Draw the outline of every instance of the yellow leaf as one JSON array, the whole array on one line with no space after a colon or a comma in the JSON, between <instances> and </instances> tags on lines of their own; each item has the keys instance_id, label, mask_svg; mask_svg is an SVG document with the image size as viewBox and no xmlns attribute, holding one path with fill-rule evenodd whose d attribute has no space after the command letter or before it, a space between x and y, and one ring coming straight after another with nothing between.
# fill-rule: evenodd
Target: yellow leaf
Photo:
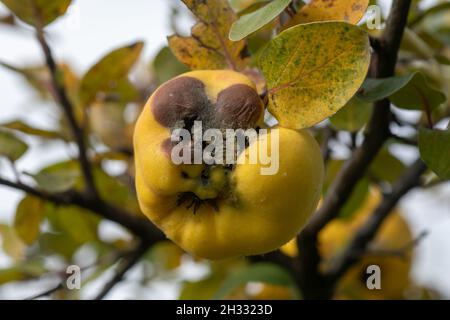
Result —
<instances>
[{"instance_id":1,"label":"yellow leaf","mask_svg":"<svg viewBox=\"0 0 450 320\"><path fill-rule=\"evenodd\" d=\"M0 235L2 247L3 251L11 257L14 261L18 261L22 259L24 255L26 247L22 241L17 234L16 230L8 225L4 224L0 224Z\"/></svg>"},{"instance_id":2,"label":"yellow leaf","mask_svg":"<svg viewBox=\"0 0 450 320\"><path fill-rule=\"evenodd\" d=\"M277 119L281 126L298 129L315 125L335 113L347 103L358 90L365 78L368 69L370 58L370 48L367 34L359 28L344 22L321 22L295 26L283 32L272 40L261 54L259 63L267 82L269 101L269 110Z\"/></svg>"},{"instance_id":3,"label":"yellow leaf","mask_svg":"<svg viewBox=\"0 0 450 320\"><path fill-rule=\"evenodd\" d=\"M14 226L16 231L18 235L22 240L25 244L30 245L36 240L39 234L40 230L40 224L44 216L45 204L38 198L27 196L19 203L17 208L14 222Z\"/></svg>"},{"instance_id":4,"label":"yellow leaf","mask_svg":"<svg viewBox=\"0 0 450 320\"><path fill-rule=\"evenodd\" d=\"M246 59L242 57L246 42L242 41L233 42L228 37L229 31L232 24L236 19L235 13L230 7L227 0L182 0L186 5L194 14L198 18L198 23L194 25L191 31L192 36L188 37L184 37L177 35L170 36L168 39L170 47L177 59L193 69L222 69L227 68L237 70L241 70L245 68L246 64Z\"/></svg>"},{"instance_id":5,"label":"yellow leaf","mask_svg":"<svg viewBox=\"0 0 450 320\"><path fill-rule=\"evenodd\" d=\"M286 29L295 25L311 22L322 21L345 21L354 24L358 23L361 20L365 13L369 4L369 0L312 0L310 3L303 6L295 16L283 27Z\"/></svg>"},{"instance_id":6,"label":"yellow leaf","mask_svg":"<svg viewBox=\"0 0 450 320\"><path fill-rule=\"evenodd\" d=\"M1 0L1 2L7 6L11 11L23 21L29 24L36 26L44 26L52 22L57 18L65 13L71 2L71 0Z\"/></svg>"},{"instance_id":7,"label":"yellow leaf","mask_svg":"<svg viewBox=\"0 0 450 320\"><path fill-rule=\"evenodd\" d=\"M94 101L99 93L106 93L117 92L119 88L123 88L123 84L126 80L130 69L139 57L143 47L143 42L138 42L119 48L111 52L102 58L95 65L91 67L81 80L80 91L80 102L82 106L86 106L90 103Z\"/></svg>"}]
</instances>

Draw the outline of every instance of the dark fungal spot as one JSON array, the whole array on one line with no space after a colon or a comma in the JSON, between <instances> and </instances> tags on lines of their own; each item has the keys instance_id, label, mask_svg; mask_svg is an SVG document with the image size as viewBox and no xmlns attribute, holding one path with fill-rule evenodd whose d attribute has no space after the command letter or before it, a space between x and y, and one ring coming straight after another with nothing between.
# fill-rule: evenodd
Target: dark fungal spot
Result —
<instances>
[{"instance_id":1,"label":"dark fungal spot","mask_svg":"<svg viewBox=\"0 0 450 320\"><path fill-rule=\"evenodd\" d=\"M172 128L179 125L183 120L184 127L191 125L195 119L199 118L199 115L208 107L209 103L205 90L205 86L201 81L194 78L185 76L174 79L164 84L155 94L151 108L151 109L156 120L162 125L169 128Z\"/></svg>"},{"instance_id":2,"label":"dark fungal spot","mask_svg":"<svg viewBox=\"0 0 450 320\"><path fill-rule=\"evenodd\" d=\"M253 127L261 115L262 109L262 102L259 96L255 90L249 86L242 84L237 84L221 91L217 96L216 115L220 127L225 128L233 128L231 129L244 128L242 129Z\"/></svg>"}]
</instances>

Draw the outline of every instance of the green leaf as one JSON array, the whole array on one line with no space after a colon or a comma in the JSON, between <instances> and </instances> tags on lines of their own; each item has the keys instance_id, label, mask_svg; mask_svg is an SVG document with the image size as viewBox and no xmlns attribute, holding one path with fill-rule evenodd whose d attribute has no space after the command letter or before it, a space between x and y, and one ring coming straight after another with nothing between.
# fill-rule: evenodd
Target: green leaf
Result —
<instances>
[{"instance_id":1,"label":"green leaf","mask_svg":"<svg viewBox=\"0 0 450 320\"><path fill-rule=\"evenodd\" d=\"M74 206L65 206L63 207L54 207L46 212L46 216L49 220L52 226L56 232L61 232L65 237L69 237L73 243L79 246L89 242L93 242L98 240L97 230L100 218L92 213Z\"/></svg>"},{"instance_id":2,"label":"green leaf","mask_svg":"<svg viewBox=\"0 0 450 320\"><path fill-rule=\"evenodd\" d=\"M416 72L408 84L392 95L390 97L391 102L395 105L400 108L414 110L432 110L443 104L446 100L445 94L429 85L425 77L421 72Z\"/></svg>"},{"instance_id":3,"label":"green leaf","mask_svg":"<svg viewBox=\"0 0 450 320\"><path fill-rule=\"evenodd\" d=\"M123 93L117 89L124 85L124 82L127 81L127 76L131 68L139 57L143 47L143 42L135 42L135 43L116 49L111 52L99 60L95 65L91 67L81 80L80 89L80 101L83 106L87 106L96 99L99 93L107 94L110 93ZM123 97L119 97L119 99L123 99ZM128 89L124 92L127 93Z\"/></svg>"},{"instance_id":4,"label":"green leaf","mask_svg":"<svg viewBox=\"0 0 450 320\"><path fill-rule=\"evenodd\" d=\"M358 98L358 96L354 96L347 104L347 105L340 110L333 116L330 119L331 123L335 128L339 130L343 130L352 132L356 132L363 128L368 121L370 117L372 110L372 105Z\"/></svg>"},{"instance_id":5,"label":"green leaf","mask_svg":"<svg viewBox=\"0 0 450 320\"><path fill-rule=\"evenodd\" d=\"M230 40L234 41L238 41L243 39L252 33L258 30L270 22L283 12L284 10L289 4L292 0L275 0L270 2L266 5L255 11L251 13L241 16L231 27L229 35Z\"/></svg>"},{"instance_id":6,"label":"green leaf","mask_svg":"<svg viewBox=\"0 0 450 320\"><path fill-rule=\"evenodd\" d=\"M63 192L68 190L72 188L76 183L80 175L80 171L75 168L55 168L52 170L51 168L46 170L45 169L40 172L36 174L31 174L27 173L27 175L31 176L42 190L53 193Z\"/></svg>"},{"instance_id":7,"label":"green leaf","mask_svg":"<svg viewBox=\"0 0 450 320\"><path fill-rule=\"evenodd\" d=\"M15 261L18 261L23 258L26 247L25 245L18 235L15 229L5 224L0 224L0 235L2 240L1 242L3 251L8 255Z\"/></svg>"},{"instance_id":8,"label":"green leaf","mask_svg":"<svg viewBox=\"0 0 450 320\"><path fill-rule=\"evenodd\" d=\"M18 17L23 21L34 26L43 26L47 25L66 12L72 0L0 0L6 6Z\"/></svg>"},{"instance_id":9,"label":"green leaf","mask_svg":"<svg viewBox=\"0 0 450 320\"><path fill-rule=\"evenodd\" d=\"M401 89L409 83L417 73L415 73L402 76L378 79L370 78L366 79L363 84L360 91L358 93L358 97L362 100L368 102L373 102L381 100L390 96Z\"/></svg>"},{"instance_id":10,"label":"green leaf","mask_svg":"<svg viewBox=\"0 0 450 320\"><path fill-rule=\"evenodd\" d=\"M450 179L450 130L433 130L423 128L419 130L419 147L421 158L433 172L435 172L437 176L444 180Z\"/></svg>"},{"instance_id":11,"label":"green leaf","mask_svg":"<svg viewBox=\"0 0 450 320\"><path fill-rule=\"evenodd\" d=\"M62 256L69 260L78 248L78 244L70 237L62 233L43 233L39 236L38 241L40 253L48 255L57 254Z\"/></svg>"},{"instance_id":12,"label":"green leaf","mask_svg":"<svg viewBox=\"0 0 450 320\"><path fill-rule=\"evenodd\" d=\"M169 46L177 59L193 70L210 69L226 69L243 70L247 65L247 60L245 57L245 41L232 42L228 37L231 25L236 20L236 16L229 4L227 0L182 0L196 17L198 21L191 29L191 36L184 37L179 35L173 35L168 38Z\"/></svg>"},{"instance_id":13,"label":"green leaf","mask_svg":"<svg viewBox=\"0 0 450 320\"><path fill-rule=\"evenodd\" d=\"M387 148L382 148L372 163L369 169L370 174L378 180L385 181L392 183L396 181L405 169L405 164L397 158L391 154Z\"/></svg>"},{"instance_id":14,"label":"green leaf","mask_svg":"<svg viewBox=\"0 0 450 320\"><path fill-rule=\"evenodd\" d=\"M27 151L28 147L26 143L21 140L11 133L6 131L0 130L0 155L5 157L12 161L16 161Z\"/></svg>"},{"instance_id":15,"label":"green leaf","mask_svg":"<svg viewBox=\"0 0 450 320\"><path fill-rule=\"evenodd\" d=\"M370 56L369 40L366 33L356 26L343 22L323 22L298 25L283 32L272 40L261 53L259 63L267 82L269 102L269 110L283 127L298 129L312 126L331 116L344 106L356 93L365 79L369 64Z\"/></svg>"},{"instance_id":16,"label":"green leaf","mask_svg":"<svg viewBox=\"0 0 450 320\"><path fill-rule=\"evenodd\" d=\"M281 267L277 265L269 263L259 263L251 265L243 270L235 273L231 275L226 279L221 287L214 296L214 299L222 299L233 292L236 288L249 282L260 282L284 286L290 287L298 297L299 293L295 285L295 282L289 273Z\"/></svg>"},{"instance_id":17,"label":"green leaf","mask_svg":"<svg viewBox=\"0 0 450 320\"><path fill-rule=\"evenodd\" d=\"M154 59L152 63L153 75L159 85L173 78L178 75L188 71L189 69L183 64L178 61L172 52L168 47L163 47L158 53Z\"/></svg>"},{"instance_id":18,"label":"green leaf","mask_svg":"<svg viewBox=\"0 0 450 320\"><path fill-rule=\"evenodd\" d=\"M44 202L39 198L34 197L30 196L26 196L26 197L22 199L18 206L16 210L14 222L14 227L17 233L22 240L25 244L30 245L36 240L39 235L40 231L40 225L42 221L45 214L46 207Z\"/></svg>"},{"instance_id":19,"label":"green leaf","mask_svg":"<svg viewBox=\"0 0 450 320\"><path fill-rule=\"evenodd\" d=\"M19 131L26 134L36 136L41 138L50 139L62 139L62 137L59 132L54 131L39 129L27 124L24 122L20 120L16 120L14 121L9 122L1 124L0 123L0 127L6 128Z\"/></svg>"}]
</instances>

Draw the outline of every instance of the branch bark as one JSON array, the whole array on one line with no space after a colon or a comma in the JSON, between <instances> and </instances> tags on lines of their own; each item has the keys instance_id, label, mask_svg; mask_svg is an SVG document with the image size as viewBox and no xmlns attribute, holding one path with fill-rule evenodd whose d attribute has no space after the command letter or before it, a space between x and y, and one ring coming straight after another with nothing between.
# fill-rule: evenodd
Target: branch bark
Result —
<instances>
[{"instance_id":1,"label":"branch bark","mask_svg":"<svg viewBox=\"0 0 450 320\"><path fill-rule=\"evenodd\" d=\"M319 270L320 257L317 247L317 237L320 230L329 222L336 217L349 198L356 184L364 175L368 167L390 135L389 124L391 119L390 104L389 100L385 99L376 103L372 117L369 123L365 139L361 146L354 151L350 159L346 162L331 186L325 199L320 208L297 238L300 253L298 261L300 265L299 284L306 299L325 299L332 296L332 287L327 278L322 275ZM393 1L390 14L387 20L385 30L380 38L372 59L371 73L373 77L380 78L394 76L398 52L407 22L411 0Z\"/></svg>"},{"instance_id":2,"label":"branch bark","mask_svg":"<svg viewBox=\"0 0 450 320\"><path fill-rule=\"evenodd\" d=\"M75 142L78 148L78 157L86 185L86 194L94 198L98 196L91 168L87 154L87 150L83 130L79 125L76 119L73 106L67 95L65 87L60 78L59 70L55 61L50 47L47 42L42 28L38 27L36 29L36 35L45 58L46 64L51 77L52 93L56 101L61 107L66 117Z\"/></svg>"},{"instance_id":3,"label":"branch bark","mask_svg":"<svg viewBox=\"0 0 450 320\"><path fill-rule=\"evenodd\" d=\"M420 178L427 168L419 158L409 169L405 171L393 186L392 192L384 196L379 205L357 233L350 244L338 260L332 269L326 275L328 281L334 283L352 266L361 258L361 253L366 252L368 245L375 236L377 231L393 209L404 195L412 189L420 185Z\"/></svg>"},{"instance_id":4,"label":"branch bark","mask_svg":"<svg viewBox=\"0 0 450 320\"><path fill-rule=\"evenodd\" d=\"M126 273L136 264L145 253L149 247L148 243L141 243L136 249L123 258L123 261L120 262L116 273L110 281L108 281L102 289L94 299L97 300L102 300L117 284L121 282Z\"/></svg>"},{"instance_id":5,"label":"branch bark","mask_svg":"<svg viewBox=\"0 0 450 320\"><path fill-rule=\"evenodd\" d=\"M145 242L152 243L165 239L165 236L147 219L139 217L132 213L106 202L101 199L95 199L75 190L71 190L61 193L49 193L34 188L19 182L13 182L0 177L0 184L17 190L23 191L29 194L58 205L75 205L93 212L107 219L115 222L130 230L133 234L137 236Z\"/></svg>"}]
</instances>

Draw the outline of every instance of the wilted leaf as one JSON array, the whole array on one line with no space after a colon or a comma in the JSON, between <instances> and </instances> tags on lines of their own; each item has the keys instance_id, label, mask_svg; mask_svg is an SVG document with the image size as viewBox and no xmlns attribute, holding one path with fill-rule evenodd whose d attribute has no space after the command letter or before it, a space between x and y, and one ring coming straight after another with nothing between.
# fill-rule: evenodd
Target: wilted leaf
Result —
<instances>
[{"instance_id":1,"label":"wilted leaf","mask_svg":"<svg viewBox=\"0 0 450 320\"><path fill-rule=\"evenodd\" d=\"M71 0L1 0L1 2L7 6L11 11L23 21L29 24L36 26L44 26L54 21L55 19L64 14L71 3Z\"/></svg>"},{"instance_id":2,"label":"wilted leaf","mask_svg":"<svg viewBox=\"0 0 450 320\"><path fill-rule=\"evenodd\" d=\"M39 235L40 231L40 225L45 214L45 203L40 199L35 197L29 196L24 197L18 205L16 210L14 222L14 226L17 233L22 240L25 244L30 245L36 240Z\"/></svg>"},{"instance_id":3,"label":"wilted leaf","mask_svg":"<svg viewBox=\"0 0 450 320\"><path fill-rule=\"evenodd\" d=\"M252 33L258 30L270 22L283 12L284 10L289 4L292 0L275 0L270 2L266 5L255 11L245 15L241 16L237 21L232 24L230 31L229 38L234 41L238 41L243 39Z\"/></svg>"},{"instance_id":4,"label":"wilted leaf","mask_svg":"<svg viewBox=\"0 0 450 320\"><path fill-rule=\"evenodd\" d=\"M397 158L391 154L387 148L383 148L379 152L369 168L369 173L373 176L378 180L385 181L392 183L396 181L398 177L402 174L405 168L405 164Z\"/></svg>"},{"instance_id":5,"label":"wilted leaf","mask_svg":"<svg viewBox=\"0 0 450 320\"><path fill-rule=\"evenodd\" d=\"M16 161L18 159L27 151L28 147L26 143L21 140L11 133L6 131L0 130L0 155L5 157L12 161Z\"/></svg>"},{"instance_id":6,"label":"wilted leaf","mask_svg":"<svg viewBox=\"0 0 450 320\"><path fill-rule=\"evenodd\" d=\"M232 42L228 37L231 25L236 19L235 14L229 5L227 0L182 0L197 18L199 22L191 29L192 36L188 37L184 37L177 35L170 36L168 39L170 48L178 60L182 62L192 69L223 69L227 68L241 70L245 68L246 62L243 56L243 51L245 47L245 41Z\"/></svg>"},{"instance_id":7,"label":"wilted leaf","mask_svg":"<svg viewBox=\"0 0 450 320\"><path fill-rule=\"evenodd\" d=\"M2 247L3 251L8 255L15 261L21 260L24 255L24 252L26 248L25 244L23 242L17 234L15 229L5 224L0 224L0 232Z\"/></svg>"},{"instance_id":8,"label":"wilted leaf","mask_svg":"<svg viewBox=\"0 0 450 320\"><path fill-rule=\"evenodd\" d=\"M411 74L406 74L408 75L394 77L377 79L369 78L365 80L358 95L359 98L367 102L374 102L386 98L390 96L408 84L415 75L415 73Z\"/></svg>"},{"instance_id":9,"label":"wilted leaf","mask_svg":"<svg viewBox=\"0 0 450 320\"><path fill-rule=\"evenodd\" d=\"M356 132L363 128L368 121L370 117L372 110L372 105L359 99L358 96L355 96L340 110L333 116L329 119L334 127L339 130L344 130L352 132Z\"/></svg>"},{"instance_id":10,"label":"wilted leaf","mask_svg":"<svg viewBox=\"0 0 450 320\"><path fill-rule=\"evenodd\" d=\"M119 48L111 52L102 58L95 65L91 67L81 80L80 89L80 102L83 106L87 106L96 99L98 94L101 93L105 95L109 93L122 93L117 89L123 86L130 69L139 57L143 47L143 42L137 42L120 48Z\"/></svg>"},{"instance_id":11,"label":"wilted leaf","mask_svg":"<svg viewBox=\"0 0 450 320\"><path fill-rule=\"evenodd\" d=\"M436 108L446 101L446 96L440 91L429 85L423 73L417 72L405 87L390 96L391 102L395 105L400 108L415 110L428 110L430 111Z\"/></svg>"},{"instance_id":12,"label":"wilted leaf","mask_svg":"<svg viewBox=\"0 0 450 320\"><path fill-rule=\"evenodd\" d=\"M419 130L419 146L420 154L422 159L432 171L436 173L442 180L450 179L450 130L433 130L423 128Z\"/></svg>"},{"instance_id":13,"label":"wilted leaf","mask_svg":"<svg viewBox=\"0 0 450 320\"><path fill-rule=\"evenodd\" d=\"M286 286L293 289L297 295L299 295L298 290L295 285L295 282L287 271L281 267L277 265L269 263L259 263L251 265L243 270L235 273L228 277L215 295L214 299L222 299L235 290L239 286L251 282L260 282L278 285Z\"/></svg>"},{"instance_id":14,"label":"wilted leaf","mask_svg":"<svg viewBox=\"0 0 450 320\"><path fill-rule=\"evenodd\" d=\"M260 58L260 65L267 82L269 98L269 110L277 119L281 126L298 129L311 126L334 114L350 100L360 87L367 73L370 58L369 41L366 33L357 27L344 22L322 22L295 26L283 32L272 40L262 52Z\"/></svg>"},{"instance_id":15,"label":"wilted leaf","mask_svg":"<svg viewBox=\"0 0 450 320\"><path fill-rule=\"evenodd\" d=\"M20 120L15 120L17 121L13 121L6 123L0 124L0 127L16 130L26 134L48 139L62 139L61 135L58 132L54 131L39 129L27 124L24 122Z\"/></svg>"},{"instance_id":16,"label":"wilted leaf","mask_svg":"<svg viewBox=\"0 0 450 320\"><path fill-rule=\"evenodd\" d=\"M39 188L45 191L54 193L67 191L73 187L77 181L80 176L80 171L76 168L57 168L53 169L53 171L51 167L50 169L45 169L40 172L36 174L27 174L35 180Z\"/></svg>"},{"instance_id":17,"label":"wilted leaf","mask_svg":"<svg viewBox=\"0 0 450 320\"><path fill-rule=\"evenodd\" d=\"M309 4L304 5L299 11L288 23L284 28L288 28L298 24L321 21L345 21L354 24L359 22L365 14L366 11L369 4L369 0L311 0Z\"/></svg>"},{"instance_id":18,"label":"wilted leaf","mask_svg":"<svg viewBox=\"0 0 450 320\"><path fill-rule=\"evenodd\" d=\"M171 51L168 47L163 47L158 53L154 59L152 63L152 67L153 71L152 75L156 78L157 84L159 85L169 80L178 75L188 71L189 69L183 64L179 62Z\"/></svg>"}]
</instances>

